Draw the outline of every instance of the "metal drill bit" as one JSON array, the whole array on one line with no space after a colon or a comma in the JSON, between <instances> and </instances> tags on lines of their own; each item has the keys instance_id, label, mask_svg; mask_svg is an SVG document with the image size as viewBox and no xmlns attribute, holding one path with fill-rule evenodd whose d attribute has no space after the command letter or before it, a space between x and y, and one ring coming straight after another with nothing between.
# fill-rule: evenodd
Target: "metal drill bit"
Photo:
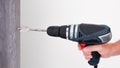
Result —
<instances>
[{"instance_id":1,"label":"metal drill bit","mask_svg":"<svg viewBox=\"0 0 120 68\"><path fill-rule=\"evenodd\" d=\"M42 32L46 32L48 30L43 29L39 29L29 28L29 31L33 31Z\"/></svg>"},{"instance_id":2,"label":"metal drill bit","mask_svg":"<svg viewBox=\"0 0 120 68\"><path fill-rule=\"evenodd\" d=\"M30 31L43 32L47 32L47 30L45 29L33 28L27 26L23 26L17 29L21 31L19 32L26 32Z\"/></svg>"}]
</instances>

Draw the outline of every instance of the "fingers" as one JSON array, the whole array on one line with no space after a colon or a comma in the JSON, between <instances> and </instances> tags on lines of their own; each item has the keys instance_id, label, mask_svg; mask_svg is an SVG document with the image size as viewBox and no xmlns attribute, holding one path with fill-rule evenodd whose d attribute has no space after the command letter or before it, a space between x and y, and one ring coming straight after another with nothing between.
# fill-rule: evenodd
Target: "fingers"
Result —
<instances>
[{"instance_id":1,"label":"fingers","mask_svg":"<svg viewBox=\"0 0 120 68\"><path fill-rule=\"evenodd\" d=\"M83 49L79 43L78 45L78 49L81 50L82 50L82 51L84 55L85 59L89 61L92 57L91 52L87 53L89 52L84 52L82 49Z\"/></svg>"},{"instance_id":2,"label":"fingers","mask_svg":"<svg viewBox=\"0 0 120 68\"><path fill-rule=\"evenodd\" d=\"M89 61L92 57L91 53L87 53L83 52L85 59ZM83 50L82 49L82 51L83 51Z\"/></svg>"},{"instance_id":3,"label":"fingers","mask_svg":"<svg viewBox=\"0 0 120 68\"><path fill-rule=\"evenodd\" d=\"M81 49L84 55L85 59L89 61L92 57L91 52L87 52L85 48L84 50L80 45L81 44L78 44L78 48L80 51Z\"/></svg>"},{"instance_id":4,"label":"fingers","mask_svg":"<svg viewBox=\"0 0 120 68\"><path fill-rule=\"evenodd\" d=\"M101 49L102 48L101 45L91 45L93 46L88 46L82 49L81 48L79 45L79 47L80 51L81 49L82 51L84 55L85 59L89 61L92 57L92 52L95 51L99 52Z\"/></svg>"}]
</instances>

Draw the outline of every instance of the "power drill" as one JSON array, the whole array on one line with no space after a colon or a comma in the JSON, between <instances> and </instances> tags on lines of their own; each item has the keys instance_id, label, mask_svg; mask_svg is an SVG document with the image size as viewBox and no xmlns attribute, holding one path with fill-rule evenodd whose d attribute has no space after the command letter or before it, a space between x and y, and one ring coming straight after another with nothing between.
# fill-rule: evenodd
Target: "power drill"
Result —
<instances>
[{"instance_id":1,"label":"power drill","mask_svg":"<svg viewBox=\"0 0 120 68\"><path fill-rule=\"evenodd\" d=\"M48 27L47 32L48 35L56 37L60 37L66 39L68 39L72 41L79 42L77 43L81 44L81 48L82 46L83 48L89 46L97 44L103 44L109 42L111 40L112 36L110 28L106 25L102 25L90 24L82 24L84 23L80 24L69 25L57 26L52 26ZM98 52L94 51L93 53L92 51L92 57L88 63L93 66L95 67L93 68L97 68L97 66L99 62L100 58L100 54Z\"/></svg>"}]
</instances>

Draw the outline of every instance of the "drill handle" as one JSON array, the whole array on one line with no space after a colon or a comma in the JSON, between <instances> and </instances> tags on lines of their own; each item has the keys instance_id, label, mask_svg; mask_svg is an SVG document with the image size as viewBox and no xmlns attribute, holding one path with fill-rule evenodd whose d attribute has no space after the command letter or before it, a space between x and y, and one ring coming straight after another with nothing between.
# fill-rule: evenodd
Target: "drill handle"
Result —
<instances>
[{"instance_id":1,"label":"drill handle","mask_svg":"<svg viewBox=\"0 0 120 68\"><path fill-rule=\"evenodd\" d=\"M100 59L100 55L97 51L93 51L95 52L92 52L92 58L87 62L91 65L94 66L98 65Z\"/></svg>"}]
</instances>

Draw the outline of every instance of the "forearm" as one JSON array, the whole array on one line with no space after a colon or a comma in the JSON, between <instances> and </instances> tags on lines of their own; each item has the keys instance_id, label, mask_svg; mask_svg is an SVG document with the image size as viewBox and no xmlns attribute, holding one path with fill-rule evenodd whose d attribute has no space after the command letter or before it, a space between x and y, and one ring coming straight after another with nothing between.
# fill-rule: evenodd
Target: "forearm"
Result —
<instances>
[{"instance_id":1,"label":"forearm","mask_svg":"<svg viewBox=\"0 0 120 68\"><path fill-rule=\"evenodd\" d=\"M120 55L120 40L112 44L111 49L112 47L111 52L112 50L112 56Z\"/></svg>"}]
</instances>

